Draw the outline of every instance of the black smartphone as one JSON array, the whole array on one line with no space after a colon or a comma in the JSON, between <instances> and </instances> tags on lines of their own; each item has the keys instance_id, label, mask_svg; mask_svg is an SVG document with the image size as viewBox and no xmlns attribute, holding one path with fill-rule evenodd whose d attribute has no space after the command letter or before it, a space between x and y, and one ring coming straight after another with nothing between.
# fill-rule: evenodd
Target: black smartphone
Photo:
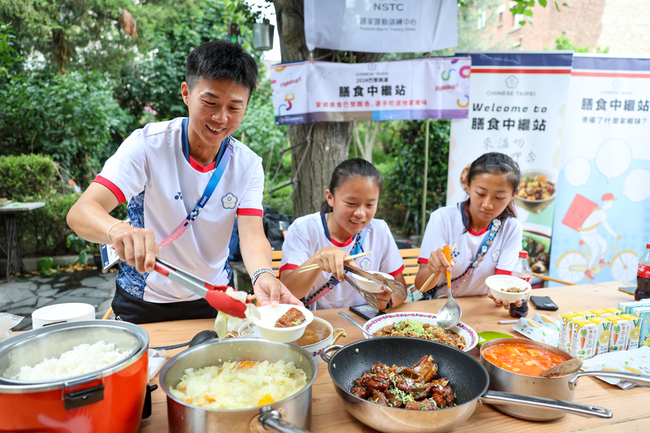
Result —
<instances>
[{"instance_id":1,"label":"black smartphone","mask_svg":"<svg viewBox=\"0 0 650 433\"><path fill-rule=\"evenodd\" d=\"M552 301L550 297L546 296L530 296L530 300L533 305L539 310L543 310L554 311L558 310L558 306Z\"/></svg>"},{"instance_id":2,"label":"black smartphone","mask_svg":"<svg viewBox=\"0 0 650 433\"><path fill-rule=\"evenodd\" d=\"M379 314L373 308L367 304L363 304L361 305L349 306L350 311L351 311L367 320L369 320L375 317Z\"/></svg>"}]
</instances>

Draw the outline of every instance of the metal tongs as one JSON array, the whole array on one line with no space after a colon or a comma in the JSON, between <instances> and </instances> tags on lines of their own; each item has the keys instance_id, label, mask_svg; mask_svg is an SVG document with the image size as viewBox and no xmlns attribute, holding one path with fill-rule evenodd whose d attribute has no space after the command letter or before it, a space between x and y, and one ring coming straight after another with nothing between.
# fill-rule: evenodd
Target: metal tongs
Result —
<instances>
[{"instance_id":1,"label":"metal tongs","mask_svg":"<svg viewBox=\"0 0 650 433\"><path fill-rule=\"evenodd\" d=\"M230 286L220 285L213 285L192 274L156 257L155 271L206 299L211 306L219 311L234 317L245 319L246 317L247 304L252 304L249 298L246 299L246 303L237 300L226 294L226 289Z\"/></svg>"},{"instance_id":2,"label":"metal tongs","mask_svg":"<svg viewBox=\"0 0 650 433\"><path fill-rule=\"evenodd\" d=\"M353 267L350 265L344 262L344 269L349 272L379 283L385 286L392 292L397 294L401 298L405 299L407 295L404 287L402 283L398 281L389 279L381 275L370 272L365 271L361 269Z\"/></svg>"},{"instance_id":3,"label":"metal tongs","mask_svg":"<svg viewBox=\"0 0 650 433\"><path fill-rule=\"evenodd\" d=\"M346 278L346 280L364 299L368 304L370 306L377 312L379 312L379 307L377 298L374 294L364 290L359 287L356 283L353 278Z\"/></svg>"}]
</instances>

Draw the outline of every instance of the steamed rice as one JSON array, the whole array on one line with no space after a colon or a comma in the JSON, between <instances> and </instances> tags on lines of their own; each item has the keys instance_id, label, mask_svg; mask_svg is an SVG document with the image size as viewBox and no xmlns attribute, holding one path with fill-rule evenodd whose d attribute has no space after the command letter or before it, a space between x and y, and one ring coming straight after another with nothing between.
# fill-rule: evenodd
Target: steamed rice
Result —
<instances>
[{"instance_id":1,"label":"steamed rice","mask_svg":"<svg viewBox=\"0 0 650 433\"><path fill-rule=\"evenodd\" d=\"M99 341L93 344L81 344L68 351L62 353L59 358L50 358L45 360L34 366L22 366L19 373L11 379L25 381L46 381L62 379L86 374L103 368L118 362L124 359L132 353L132 350L123 351L119 351L116 347L114 343L107 343L104 341Z\"/></svg>"},{"instance_id":2,"label":"steamed rice","mask_svg":"<svg viewBox=\"0 0 650 433\"><path fill-rule=\"evenodd\" d=\"M282 400L300 391L308 382L307 376L303 370L296 367L293 362L278 361L273 364L267 361L259 362L243 361L245 362L226 362L221 366L209 366L197 369L191 368L185 370L178 385L170 389L171 394L181 400L194 405L216 409L242 409L265 405Z\"/></svg>"}]
</instances>

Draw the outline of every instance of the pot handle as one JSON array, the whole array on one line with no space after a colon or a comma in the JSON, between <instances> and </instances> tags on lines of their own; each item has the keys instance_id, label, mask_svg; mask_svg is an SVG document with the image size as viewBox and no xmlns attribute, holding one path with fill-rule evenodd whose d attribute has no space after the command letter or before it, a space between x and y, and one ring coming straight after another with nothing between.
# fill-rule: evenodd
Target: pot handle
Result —
<instances>
[{"instance_id":1,"label":"pot handle","mask_svg":"<svg viewBox=\"0 0 650 433\"><path fill-rule=\"evenodd\" d=\"M323 349L320 356L328 365L331 359L331 355L328 354L328 352L335 350L337 351L343 347L344 346L338 345L332 345Z\"/></svg>"},{"instance_id":2,"label":"pot handle","mask_svg":"<svg viewBox=\"0 0 650 433\"><path fill-rule=\"evenodd\" d=\"M311 433L306 430L291 423L281 418L280 413L276 410L272 410L261 415L258 422L266 428L274 429L282 433Z\"/></svg>"},{"instance_id":3,"label":"pot handle","mask_svg":"<svg viewBox=\"0 0 650 433\"><path fill-rule=\"evenodd\" d=\"M520 404L528 406L534 406L568 412L583 416L593 416L603 418L611 418L613 415L612 411L606 408L561 400L532 396L496 391L487 391L483 396L478 399L482 402L495 405L502 404Z\"/></svg>"},{"instance_id":4,"label":"pot handle","mask_svg":"<svg viewBox=\"0 0 650 433\"><path fill-rule=\"evenodd\" d=\"M333 332L333 339L332 344L335 344L338 340L339 338L343 338L347 337L347 335L344 329L340 328L336 328Z\"/></svg>"},{"instance_id":5,"label":"pot handle","mask_svg":"<svg viewBox=\"0 0 650 433\"><path fill-rule=\"evenodd\" d=\"M576 373L576 374L573 378L569 380L569 388L572 390L576 389L578 379L582 376L597 376L617 378L642 385L650 385L650 375L645 375L641 374L624 372L616 371L611 371L597 370L595 371L588 371Z\"/></svg>"}]
</instances>

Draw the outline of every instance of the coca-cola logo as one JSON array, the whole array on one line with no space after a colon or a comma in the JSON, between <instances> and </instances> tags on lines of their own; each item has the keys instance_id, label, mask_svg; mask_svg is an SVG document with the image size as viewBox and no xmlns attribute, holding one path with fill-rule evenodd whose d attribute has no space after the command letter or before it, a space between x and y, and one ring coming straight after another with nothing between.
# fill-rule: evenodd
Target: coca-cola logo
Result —
<instances>
[{"instance_id":1,"label":"coca-cola logo","mask_svg":"<svg viewBox=\"0 0 650 433\"><path fill-rule=\"evenodd\" d=\"M643 278L650 278L650 266L641 264L639 264L638 267L638 271L637 273L638 277Z\"/></svg>"}]
</instances>

